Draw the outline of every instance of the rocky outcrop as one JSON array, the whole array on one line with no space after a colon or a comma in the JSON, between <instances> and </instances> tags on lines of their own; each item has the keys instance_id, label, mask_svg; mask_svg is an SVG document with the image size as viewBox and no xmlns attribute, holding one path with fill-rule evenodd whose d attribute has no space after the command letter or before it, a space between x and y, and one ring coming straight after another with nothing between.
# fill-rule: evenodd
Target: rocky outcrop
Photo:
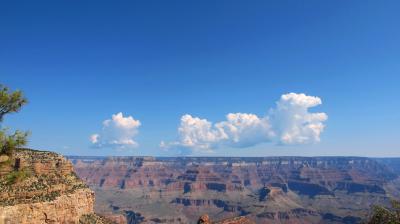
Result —
<instances>
[{"instance_id":1,"label":"rocky outcrop","mask_svg":"<svg viewBox=\"0 0 400 224\"><path fill-rule=\"evenodd\" d=\"M254 222L249 219L249 218L241 216L239 217L230 218L214 222L213 223L207 214L205 214L200 217L198 221L198 224L254 224Z\"/></svg>"},{"instance_id":2,"label":"rocky outcrop","mask_svg":"<svg viewBox=\"0 0 400 224\"><path fill-rule=\"evenodd\" d=\"M64 195L61 195L52 201L18 204L11 206L5 206L0 208L0 219L2 219L4 223L18 223L22 224L41 223L79 223L79 220L82 215L93 213L94 197L94 193L88 189L79 189L72 193Z\"/></svg>"},{"instance_id":3,"label":"rocky outcrop","mask_svg":"<svg viewBox=\"0 0 400 224\"><path fill-rule=\"evenodd\" d=\"M55 153L42 151L37 151L25 149L20 149L15 152L12 157L2 161L0 168L0 223L14 224L71 223L79 223L81 216L93 214L94 200L95 202L94 192L74 174L72 164L64 157Z\"/></svg>"},{"instance_id":4,"label":"rocky outcrop","mask_svg":"<svg viewBox=\"0 0 400 224\"><path fill-rule=\"evenodd\" d=\"M208 215L206 214L205 214L201 216L198 221L198 224L211 224L211 221Z\"/></svg>"}]
</instances>

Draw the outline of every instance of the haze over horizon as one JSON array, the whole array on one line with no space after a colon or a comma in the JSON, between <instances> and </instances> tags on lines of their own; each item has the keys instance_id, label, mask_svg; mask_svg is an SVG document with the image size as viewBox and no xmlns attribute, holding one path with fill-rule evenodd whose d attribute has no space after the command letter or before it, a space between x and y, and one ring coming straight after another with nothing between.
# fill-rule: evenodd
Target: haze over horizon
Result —
<instances>
[{"instance_id":1,"label":"haze over horizon","mask_svg":"<svg viewBox=\"0 0 400 224\"><path fill-rule=\"evenodd\" d=\"M225 1L205 2L129 2L110 4L100 3L50 2L44 4L7 2L0 8L0 82L14 89L22 89L30 103L17 115L8 116L4 126L31 131L28 147L55 151L68 155L235 156L345 156L400 157L399 131L400 117L399 85L400 31L398 27L400 3L396 1L386 4L371 1L297 2L260 1L251 3Z\"/></svg>"}]
</instances>

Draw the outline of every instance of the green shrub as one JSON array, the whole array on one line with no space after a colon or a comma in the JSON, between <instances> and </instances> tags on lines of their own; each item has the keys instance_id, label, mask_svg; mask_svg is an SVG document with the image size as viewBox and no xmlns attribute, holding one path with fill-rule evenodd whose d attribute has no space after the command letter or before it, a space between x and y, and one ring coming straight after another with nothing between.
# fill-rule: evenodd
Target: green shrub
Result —
<instances>
[{"instance_id":1,"label":"green shrub","mask_svg":"<svg viewBox=\"0 0 400 224\"><path fill-rule=\"evenodd\" d=\"M373 208L373 212L367 224L400 224L400 201L391 200L391 208L387 208L380 206L376 206Z\"/></svg>"},{"instance_id":2,"label":"green shrub","mask_svg":"<svg viewBox=\"0 0 400 224\"><path fill-rule=\"evenodd\" d=\"M27 103L27 99L26 99L21 91L10 91L7 87L0 84L0 155L5 154L11 156L16 148L25 145L28 134L27 132L15 131L14 134L9 134L7 128L2 128L3 119L5 115L17 112Z\"/></svg>"},{"instance_id":3,"label":"green shrub","mask_svg":"<svg viewBox=\"0 0 400 224\"><path fill-rule=\"evenodd\" d=\"M29 172L25 170L21 170L19 171L13 171L6 175L5 179L7 184L10 185L14 184L20 181L22 181L30 176L30 172Z\"/></svg>"}]
</instances>

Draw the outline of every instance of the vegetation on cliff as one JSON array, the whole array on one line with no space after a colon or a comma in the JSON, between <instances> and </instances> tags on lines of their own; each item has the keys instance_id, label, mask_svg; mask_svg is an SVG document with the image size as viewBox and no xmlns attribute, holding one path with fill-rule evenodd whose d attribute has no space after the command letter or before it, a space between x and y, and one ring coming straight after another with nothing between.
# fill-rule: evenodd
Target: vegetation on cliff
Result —
<instances>
[{"instance_id":1,"label":"vegetation on cliff","mask_svg":"<svg viewBox=\"0 0 400 224\"><path fill-rule=\"evenodd\" d=\"M391 208L386 208L382 206L375 206L373 210L373 212L370 219L367 223L368 224L400 224L400 201L392 200L391 204Z\"/></svg>"},{"instance_id":2,"label":"vegetation on cliff","mask_svg":"<svg viewBox=\"0 0 400 224\"><path fill-rule=\"evenodd\" d=\"M96 214L92 213L93 214L86 214L81 216L79 220L79 224L112 224L112 222L111 222L105 218Z\"/></svg>"},{"instance_id":3,"label":"vegetation on cliff","mask_svg":"<svg viewBox=\"0 0 400 224\"><path fill-rule=\"evenodd\" d=\"M26 144L26 140L27 138L28 132L24 132L17 130L12 134L8 134L8 129L1 126L5 115L17 112L27 103L27 99L24 97L23 93L19 90L12 92L7 87L0 84L0 155L4 155L11 156L15 148L20 147Z\"/></svg>"},{"instance_id":4,"label":"vegetation on cliff","mask_svg":"<svg viewBox=\"0 0 400 224\"><path fill-rule=\"evenodd\" d=\"M0 169L0 206L6 206L15 205L21 203L31 203L47 201L51 201L63 194L73 193L76 189L88 188L76 175L73 171L72 164L62 156L53 152L37 151L26 149L16 149L13 154L13 159L9 159L8 166L3 165Z\"/></svg>"},{"instance_id":5,"label":"vegetation on cliff","mask_svg":"<svg viewBox=\"0 0 400 224\"><path fill-rule=\"evenodd\" d=\"M107 223L103 218L99 217L93 213L94 197L94 193L87 186L73 171L72 163L62 156L56 153L45 151L40 151L23 148L27 141L28 132L16 131L10 134L9 129L5 128L1 126L5 115L17 112L28 102L21 91L11 91L6 87L0 84L0 223L19 223L23 224L56 223L65 223L98 224Z\"/></svg>"}]
</instances>

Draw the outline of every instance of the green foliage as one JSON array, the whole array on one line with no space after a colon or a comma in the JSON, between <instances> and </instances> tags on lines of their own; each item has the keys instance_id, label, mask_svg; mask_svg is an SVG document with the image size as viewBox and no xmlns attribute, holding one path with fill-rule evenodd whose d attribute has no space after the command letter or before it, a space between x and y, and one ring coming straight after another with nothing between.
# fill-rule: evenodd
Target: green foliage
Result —
<instances>
[{"instance_id":1,"label":"green foliage","mask_svg":"<svg viewBox=\"0 0 400 224\"><path fill-rule=\"evenodd\" d=\"M21 181L25 179L30 176L30 172L29 172L25 170L20 170L18 171L13 171L6 175L8 176L5 177L6 183L7 185L11 185L19 181Z\"/></svg>"},{"instance_id":2,"label":"green foliage","mask_svg":"<svg viewBox=\"0 0 400 224\"><path fill-rule=\"evenodd\" d=\"M17 112L27 103L27 99L23 95L23 93L19 90L12 92L6 87L0 84L0 122L2 122L5 115L8 114ZM0 131L0 154L12 155L13 151L17 148L22 146L26 144L28 133L26 132L16 131L12 134L8 134L7 129L3 128Z\"/></svg>"},{"instance_id":3,"label":"green foliage","mask_svg":"<svg viewBox=\"0 0 400 224\"><path fill-rule=\"evenodd\" d=\"M20 147L26 144L27 140L26 140L29 133L27 132L15 131L14 134L8 135L6 129L2 129L1 131L0 129L0 155L5 154L11 156L15 148Z\"/></svg>"},{"instance_id":4,"label":"green foliage","mask_svg":"<svg viewBox=\"0 0 400 224\"><path fill-rule=\"evenodd\" d=\"M391 208L387 208L380 206L375 206L373 210L373 213L367 224L400 224L400 201L391 200Z\"/></svg>"},{"instance_id":5,"label":"green foliage","mask_svg":"<svg viewBox=\"0 0 400 224\"><path fill-rule=\"evenodd\" d=\"M22 92L18 90L13 92L9 91L8 87L5 86L0 84L0 122L4 121L3 120L4 115L11 113L18 112L22 107L24 105L27 103L27 99L24 97Z\"/></svg>"},{"instance_id":6,"label":"green foliage","mask_svg":"<svg viewBox=\"0 0 400 224\"><path fill-rule=\"evenodd\" d=\"M79 220L79 224L109 224L113 223L111 222L105 218L96 214L92 213L93 214L85 214L81 216Z\"/></svg>"}]
</instances>

